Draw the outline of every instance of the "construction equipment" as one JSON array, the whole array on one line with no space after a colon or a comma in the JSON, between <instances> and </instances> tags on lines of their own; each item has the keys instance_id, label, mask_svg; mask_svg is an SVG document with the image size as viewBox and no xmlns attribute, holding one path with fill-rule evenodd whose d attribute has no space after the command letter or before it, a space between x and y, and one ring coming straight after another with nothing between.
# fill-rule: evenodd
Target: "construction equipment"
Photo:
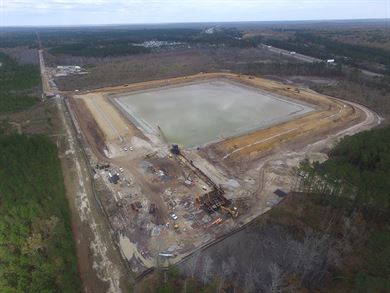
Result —
<instances>
[{"instance_id":1,"label":"construction equipment","mask_svg":"<svg viewBox=\"0 0 390 293\"><path fill-rule=\"evenodd\" d=\"M175 154L176 155L180 155L181 153L178 145L176 144L172 144L171 153Z\"/></svg>"},{"instance_id":2,"label":"construction equipment","mask_svg":"<svg viewBox=\"0 0 390 293\"><path fill-rule=\"evenodd\" d=\"M130 205L133 210L137 212L142 208L142 206L141 202L137 201L130 204Z\"/></svg>"},{"instance_id":3,"label":"construction equipment","mask_svg":"<svg viewBox=\"0 0 390 293\"><path fill-rule=\"evenodd\" d=\"M169 214L170 216L173 220L177 220L178 218L178 216L176 214L172 212L172 213Z\"/></svg>"},{"instance_id":4,"label":"construction equipment","mask_svg":"<svg viewBox=\"0 0 390 293\"><path fill-rule=\"evenodd\" d=\"M151 203L149 207L149 214L153 214L155 213L157 209L157 205L155 203Z\"/></svg>"},{"instance_id":5,"label":"construction equipment","mask_svg":"<svg viewBox=\"0 0 390 293\"><path fill-rule=\"evenodd\" d=\"M212 227L212 226L221 224L223 220L221 219L223 218L218 217L220 218L218 218L212 222L207 225L206 225L203 227L207 229Z\"/></svg>"},{"instance_id":6,"label":"construction equipment","mask_svg":"<svg viewBox=\"0 0 390 293\"><path fill-rule=\"evenodd\" d=\"M218 190L214 189L209 192L199 197L199 201L203 208L210 214L211 214L217 211L221 206L230 204L229 203L229 202L223 195L223 193Z\"/></svg>"},{"instance_id":7,"label":"construction equipment","mask_svg":"<svg viewBox=\"0 0 390 293\"><path fill-rule=\"evenodd\" d=\"M217 218L216 220L211 223L211 225L217 225L221 223L222 223L222 218Z\"/></svg>"},{"instance_id":8,"label":"construction equipment","mask_svg":"<svg viewBox=\"0 0 390 293\"><path fill-rule=\"evenodd\" d=\"M239 213L238 212L238 211L237 207L233 206L235 207L229 208L224 206L220 206L222 212L224 212L228 214L233 218L237 218Z\"/></svg>"}]
</instances>

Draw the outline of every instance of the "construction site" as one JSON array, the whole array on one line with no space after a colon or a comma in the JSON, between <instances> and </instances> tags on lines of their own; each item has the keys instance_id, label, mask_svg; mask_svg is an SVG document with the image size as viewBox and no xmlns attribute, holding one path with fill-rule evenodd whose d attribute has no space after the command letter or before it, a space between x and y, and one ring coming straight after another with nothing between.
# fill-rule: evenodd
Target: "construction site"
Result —
<instances>
[{"instance_id":1,"label":"construction site","mask_svg":"<svg viewBox=\"0 0 390 293\"><path fill-rule=\"evenodd\" d=\"M94 174L96 185L101 186L98 201L108 220L114 240L130 269L140 275L153 267L177 263L193 253L238 230L279 203L290 190L296 174L296 168L309 148L325 149L336 139L348 134L370 128L381 121L377 115L361 105L322 95L310 90L257 77L227 73L201 73L196 75L131 84L89 91L66 92L66 103ZM79 207L80 211L88 207L81 200ZM321 160L327 158L324 154L314 159Z\"/></svg>"}]
</instances>

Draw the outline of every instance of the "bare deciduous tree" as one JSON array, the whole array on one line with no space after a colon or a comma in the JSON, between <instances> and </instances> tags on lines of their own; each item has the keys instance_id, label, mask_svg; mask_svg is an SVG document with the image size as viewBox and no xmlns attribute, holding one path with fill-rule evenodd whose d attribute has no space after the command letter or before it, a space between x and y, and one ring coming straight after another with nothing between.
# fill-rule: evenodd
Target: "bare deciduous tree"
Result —
<instances>
[{"instance_id":1,"label":"bare deciduous tree","mask_svg":"<svg viewBox=\"0 0 390 293\"><path fill-rule=\"evenodd\" d=\"M280 288L283 282L283 278L282 273L279 267L276 263L272 262L268 267L271 277L271 283L269 288L269 292L272 293L276 293L280 292Z\"/></svg>"},{"instance_id":2,"label":"bare deciduous tree","mask_svg":"<svg viewBox=\"0 0 390 293\"><path fill-rule=\"evenodd\" d=\"M213 262L212 258L208 255L205 255L203 259L203 268L201 276L201 280L204 286L205 285L206 285L210 279L210 278L212 274L212 266Z\"/></svg>"}]
</instances>

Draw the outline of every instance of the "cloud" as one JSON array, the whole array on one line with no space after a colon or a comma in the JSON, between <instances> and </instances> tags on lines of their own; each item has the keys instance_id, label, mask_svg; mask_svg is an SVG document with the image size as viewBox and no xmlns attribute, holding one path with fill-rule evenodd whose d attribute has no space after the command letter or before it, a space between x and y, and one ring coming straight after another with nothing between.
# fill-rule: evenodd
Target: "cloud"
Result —
<instances>
[{"instance_id":1,"label":"cloud","mask_svg":"<svg viewBox=\"0 0 390 293\"><path fill-rule=\"evenodd\" d=\"M103 5L111 3L110 1L104 0L80 0L76 1L62 0L42 0L38 1L30 0L8 0L3 2L2 9L9 11L24 10L30 9L43 10L56 10L54 9L66 10L77 9L81 7L98 8Z\"/></svg>"},{"instance_id":2,"label":"cloud","mask_svg":"<svg viewBox=\"0 0 390 293\"><path fill-rule=\"evenodd\" d=\"M172 7L176 6L191 7L221 8L228 7L255 7L259 8L263 6L276 8L281 7L292 7L295 3L302 7L317 6L317 7L326 6L330 4L347 4L352 6L357 5L369 5L370 3L383 4L389 3L388 0L320 0L316 1L310 0L227 0L112 0L77 0L73 1L67 0L1 0L3 10L15 10L36 9L40 10L61 9L67 10L72 9L77 9L81 7L87 7L92 10L97 10L108 7L117 8L137 8L137 6L166 7L164 6Z\"/></svg>"},{"instance_id":3,"label":"cloud","mask_svg":"<svg viewBox=\"0 0 390 293\"><path fill-rule=\"evenodd\" d=\"M1 25L50 24L72 24L145 23L168 22L215 21L272 20L326 19L353 18L382 18L390 17L390 0L384 0L111 0L19 0L0 0L1 17L3 18Z\"/></svg>"}]
</instances>

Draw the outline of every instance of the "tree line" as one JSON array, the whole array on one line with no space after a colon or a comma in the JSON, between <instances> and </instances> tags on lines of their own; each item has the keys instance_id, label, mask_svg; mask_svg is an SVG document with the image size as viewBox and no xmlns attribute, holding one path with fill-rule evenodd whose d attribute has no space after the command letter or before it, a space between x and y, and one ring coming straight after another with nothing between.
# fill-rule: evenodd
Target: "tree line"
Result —
<instances>
[{"instance_id":1,"label":"tree line","mask_svg":"<svg viewBox=\"0 0 390 293\"><path fill-rule=\"evenodd\" d=\"M9 112L24 109L30 107L39 101L34 94L40 82L40 77L39 66L32 64L19 64L7 55L0 52L0 60L1 64L0 69L0 88L1 92L0 99L0 112Z\"/></svg>"},{"instance_id":2,"label":"tree line","mask_svg":"<svg viewBox=\"0 0 390 293\"><path fill-rule=\"evenodd\" d=\"M35 135L31 137L13 134L8 136L0 135L0 292L81 292L77 269L75 252L70 225L68 206L65 196L62 174L56 147L47 137Z\"/></svg>"},{"instance_id":3,"label":"tree line","mask_svg":"<svg viewBox=\"0 0 390 293\"><path fill-rule=\"evenodd\" d=\"M346 218L351 218L355 215L361 214L368 228L366 234L359 235L365 244L361 255L362 263L353 273L343 277L353 284L353 289L357 292L386 292L390 290L390 179L390 125L345 138L330 152L328 160L323 163L315 163L303 162L300 170L304 186L311 186L308 191L315 194L319 203L340 210Z\"/></svg>"},{"instance_id":4,"label":"tree line","mask_svg":"<svg viewBox=\"0 0 390 293\"><path fill-rule=\"evenodd\" d=\"M179 42L192 45L197 44L219 46L242 47L253 47L257 46L259 42L258 38L252 38L248 39L242 38L242 33L236 29L230 28L217 29L210 33L206 33L200 29L191 29L176 28L172 29L144 29L140 30L122 29L82 30L67 30L45 31L40 34L44 46L50 48L49 52L53 54L66 54L76 56L103 57L148 53L154 50L137 45L144 42L153 40L162 41Z\"/></svg>"},{"instance_id":5,"label":"tree line","mask_svg":"<svg viewBox=\"0 0 390 293\"><path fill-rule=\"evenodd\" d=\"M324 60L329 59L335 59L337 63L338 63L360 67L366 67L365 61L380 64L386 67L383 73L389 74L390 70L390 51L379 48L375 48L353 44L349 44L338 41L322 36L317 33L307 32L295 32L294 36L286 39L278 39L270 37L266 39L267 44L284 49L319 58Z\"/></svg>"}]
</instances>

